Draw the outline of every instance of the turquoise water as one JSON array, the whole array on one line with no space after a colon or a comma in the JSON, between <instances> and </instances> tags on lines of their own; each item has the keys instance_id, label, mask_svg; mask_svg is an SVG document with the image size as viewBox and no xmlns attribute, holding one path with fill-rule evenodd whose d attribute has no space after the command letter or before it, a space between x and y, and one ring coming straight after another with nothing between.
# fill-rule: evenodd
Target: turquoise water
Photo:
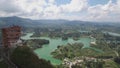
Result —
<instances>
[{"instance_id":1,"label":"turquoise water","mask_svg":"<svg viewBox=\"0 0 120 68\"><path fill-rule=\"evenodd\" d=\"M50 43L45 45L41 48L39 48L33 51L40 57L38 58L42 58L50 61L52 64L57 65L62 63L62 61L54 58L52 57L51 52L55 50L56 49L58 45L64 45L68 43L72 43L70 44L77 42L79 42L80 44L80 42L84 44L83 48L89 47L90 46L90 42L96 40L93 38L86 37L80 38L80 39L76 41L71 38L70 38L67 40L63 40L60 38L56 38L52 39L54 38L44 37L31 37L33 38L29 37L33 35L33 33L28 33L26 36L20 37L25 40L32 39L46 39L50 41Z\"/></svg>"},{"instance_id":2,"label":"turquoise water","mask_svg":"<svg viewBox=\"0 0 120 68\"><path fill-rule=\"evenodd\" d=\"M120 38L120 34L118 33L111 32L105 31L103 31L103 33L107 33L113 36L119 36Z\"/></svg>"}]
</instances>

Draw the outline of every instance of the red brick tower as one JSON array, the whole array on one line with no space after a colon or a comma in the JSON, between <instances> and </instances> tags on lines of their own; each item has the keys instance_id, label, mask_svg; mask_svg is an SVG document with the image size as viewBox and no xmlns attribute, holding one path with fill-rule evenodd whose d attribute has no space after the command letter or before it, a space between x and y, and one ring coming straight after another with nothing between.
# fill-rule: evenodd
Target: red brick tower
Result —
<instances>
[{"instance_id":1,"label":"red brick tower","mask_svg":"<svg viewBox=\"0 0 120 68\"><path fill-rule=\"evenodd\" d=\"M13 46L13 44L17 42L20 38L21 34L21 27L19 26L11 26L13 27L2 28L2 42L5 48L11 48L9 47Z\"/></svg>"}]
</instances>

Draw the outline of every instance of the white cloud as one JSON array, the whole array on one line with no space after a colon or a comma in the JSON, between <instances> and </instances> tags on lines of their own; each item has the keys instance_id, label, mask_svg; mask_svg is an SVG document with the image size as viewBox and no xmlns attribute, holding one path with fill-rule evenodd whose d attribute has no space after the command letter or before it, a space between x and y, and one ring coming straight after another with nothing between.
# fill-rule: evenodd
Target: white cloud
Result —
<instances>
[{"instance_id":1,"label":"white cloud","mask_svg":"<svg viewBox=\"0 0 120 68\"><path fill-rule=\"evenodd\" d=\"M113 13L118 14L120 14L120 0L117 0L117 3L113 5L112 9L111 7Z\"/></svg>"},{"instance_id":2,"label":"white cloud","mask_svg":"<svg viewBox=\"0 0 120 68\"><path fill-rule=\"evenodd\" d=\"M44 0L18 0L20 1L16 1L16 5L17 3L19 7L24 11L29 13L33 11L34 10L39 12L43 11L43 7L47 5L46 1Z\"/></svg>"},{"instance_id":3,"label":"white cloud","mask_svg":"<svg viewBox=\"0 0 120 68\"><path fill-rule=\"evenodd\" d=\"M35 19L67 19L72 20L70 19L75 20L75 19L77 20L81 20L85 19L83 20L94 21L120 21L120 0L116 0L118 1L115 3L111 2L113 1L111 0L107 3L103 5L102 4L98 4L93 6L91 6L88 4L88 0L71 0L70 3L64 4L60 4L62 5L57 6L55 0L48 0L48 2L45 1L47 0L0 0L0 16L12 16L16 15L17 16L30 18Z\"/></svg>"},{"instance_id":4,"label":"white cloud","mask_svg":"<svg viewBox=\"0 0 120 68\"><path fill-rule=\"evenodd\" d=\"M68 4L62 5L60 6L64 12L77 12L81 11L85 8L87 7L87 0L70 0L72 1Z\"/></svg>"},{"instance_id":5,"label":"white cloud","mask_svg":"<svg viewBox=\"0 0 120 68\"><path fill-rule=\"evenodd\" d=\"M118 3L116 4L111 1L113 0L109 0L109 2L108 3L103 5L101 4L100 4L93 6L89 6L88 11L88 15L85 17L89 20L94 21L120 21L118 18L119 17L120 17L120 12L119 8ZM119 16L116 16L116 12L117 13ZM120 0L116 1L118 2Z\"/></svg>"},{"instance_id":6,"label":"white cloud","mask_svg":"<svg viewBox=\"0 0 120 68\"><path fill-rule=\"evenodd\" d=\"M49 3L53 3L51 4L55 3L55 0L49 0Z\"/></svg>"},{"instance_id":7,"label":"white cloud","mask_svg":"<svg viewBox=\"0 0 120 68\"><path fill-rule=\"evenodd\" d=\"M19 11L19 7L18 9L14 2L11 1L13 0L0 0L0 11L8 12L12 13L10 12L15 12Z\"/></svg>"},{"instance_id":8,"label":"white cloud","mask_svg":"<svg viewBox=\"0 0 120 68\"><path fill-rule=\"evenodd\" d=\"M49 15L51 17L52 16L60 14L61 11L60 8L55 5L51 5L47 7L46 8L44 11L44 16L48 17Z\"/></svg>"}]
</instances>

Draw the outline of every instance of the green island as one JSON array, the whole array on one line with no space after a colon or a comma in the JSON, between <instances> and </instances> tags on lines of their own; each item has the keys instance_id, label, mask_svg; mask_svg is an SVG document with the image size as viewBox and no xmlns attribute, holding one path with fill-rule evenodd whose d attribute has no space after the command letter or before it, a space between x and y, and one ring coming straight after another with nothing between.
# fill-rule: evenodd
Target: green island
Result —
<instances>
[{"instance_id":1,"label":"green island","mask_svg":"<svg viewBox=\"0 0 120 68\"><path fill-rule=\"evenodd\" d=\"M24 42L26 43L26 44L34 50L39 48L43 48L41 47L45 44L49 44L49 40L41 39L31 39Z\"/></svg>"}]
</instances>

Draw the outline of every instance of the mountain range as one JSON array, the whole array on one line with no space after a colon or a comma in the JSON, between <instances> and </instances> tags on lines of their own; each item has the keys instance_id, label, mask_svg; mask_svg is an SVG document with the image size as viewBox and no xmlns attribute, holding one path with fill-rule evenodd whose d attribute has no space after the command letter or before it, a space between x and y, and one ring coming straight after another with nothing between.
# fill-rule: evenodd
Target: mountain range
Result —
<instances>
[{"instance_id":1,"label":"mountain range","mask_svg":"<svg viewBox=\"0 0 120 68\"><path fill-rule=\"evenodd\" d=\"M61 20L34 20L25 18L21 18L16 16L11 16L13 17L0 17L0 28L8 26L17 25L25 27L52 27L67 26L73 26L82 25L86 26L84 25L89 26L87 25L91 26L96 25L100 25L102 24L100 23L92 22L82 21L72 20L74 21L64 20L59 19ZM106 25L108 25L108 23L105 24L104 22L103 21L102 26L103 24Z\"/></svg>"}]
</instances>

